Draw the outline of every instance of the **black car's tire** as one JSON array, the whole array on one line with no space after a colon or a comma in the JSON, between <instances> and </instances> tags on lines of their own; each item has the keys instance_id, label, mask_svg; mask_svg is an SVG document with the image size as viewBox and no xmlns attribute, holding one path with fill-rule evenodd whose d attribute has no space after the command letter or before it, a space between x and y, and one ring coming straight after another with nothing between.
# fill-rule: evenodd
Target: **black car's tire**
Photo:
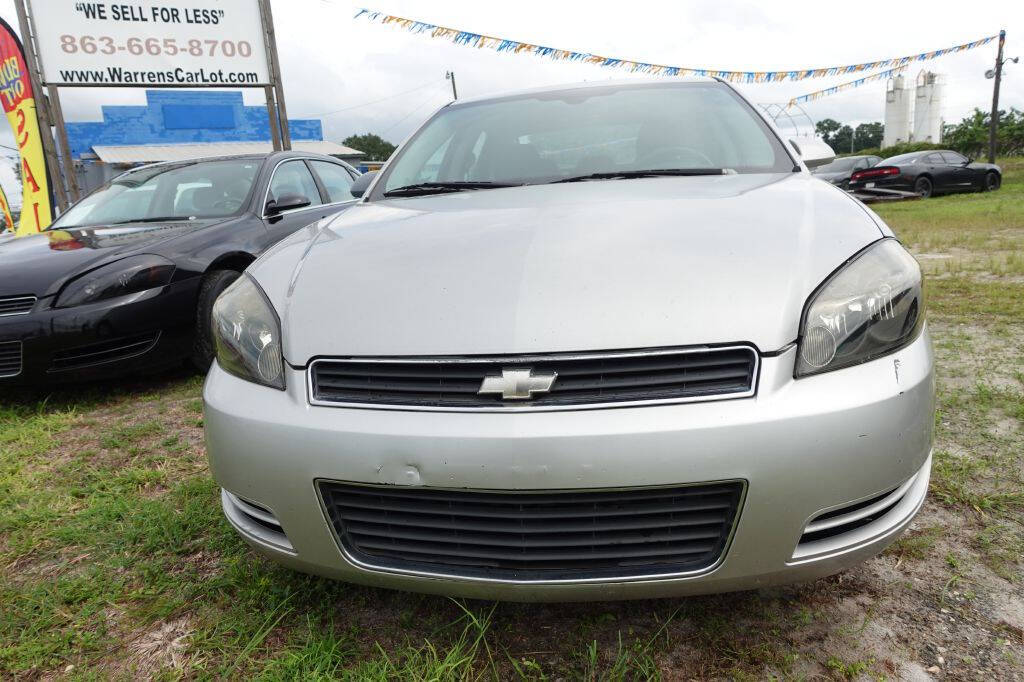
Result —
<instances>
[{"instance_id":1,"label":"black car's tire","mask_svg":"<svg viewBox=\"0 0 1024 682\"><path fill-rule=\"evenodd\" d=\"M1001 184L1001 179L998 173L989 170L985 177L983 187L983 191L993 191L998 190Z\"/></svg>"},{"instance_id":2,"label":"black car's tire","mask_svg":"<svg viewBox=\"0 0 1024 682\"><path fill-rule=\"evenodd\" d=\"M201 372L208 372L215 355L215 347L212 326L212 308L218 296L242 274L234 270L214 270L203 277L199 290L196 313L194 346L190 359L191 364Z\"/></svg>"},{"instance_id":3,"label":"black car's tire","mask_svg":"<svg viewBox=\"0 0 1024 682\"><path fill-rule=\"evenodd\" d=\"M923 198L928 198L932 196L933 190L933 185L930 179L926 177L920 177L915 181L914 188L914 192L921 196Z\"/></svg>"}]
</instances>

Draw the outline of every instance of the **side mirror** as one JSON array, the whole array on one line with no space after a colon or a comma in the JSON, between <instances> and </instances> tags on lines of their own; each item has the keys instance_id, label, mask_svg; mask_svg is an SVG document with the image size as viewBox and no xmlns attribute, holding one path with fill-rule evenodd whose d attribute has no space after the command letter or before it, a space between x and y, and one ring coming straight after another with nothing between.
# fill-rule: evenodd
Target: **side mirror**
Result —
<instances>
[{"instance_id":1,"label":"side mirror","mask_svg":"<svg viewBox=\"0 0 1024 682\"><path fill-rule=\"evenodd\" d=\"M963 162L962 166L967 166L974 162L974 160L970 158L968 158Z\"/></svg>"},{"instance_id":2,"label":"side mirror","mask_svg":"<svg viewBox=\"0 0 1024 682\"><path fill-rule=\"evenodd\" d=\"M272 215L277 215L286 211L301 208L308 206L312 203L310 199L304 195L294 194L287 194L278 198L268 201L265 208L265 214L269 216Z\"/></svg>"},{"instance_id":3,"label":"side mirror","mask_svg":"<svg viewBox=\"0 0 1024 682\"><path fill-rule=\"evenodd\" d=\"M798 139L790 139L790 143L800 156L805 165L809 168L813 168L825 165L832 162L836 157L835 153L830 146L818 138L808 137L802 137Z\"/></svg>"},{"instance_id":4,"label":"side mirror","mask_svg":"<svg viewBox=\"0 0 1024 682\"><path fill-rule=\"evenodd\" d=\"M379 171L369 171L355 179L349 190L353 197L358 198L362 197L376 176Z\"/></svg>"}]
</instances>

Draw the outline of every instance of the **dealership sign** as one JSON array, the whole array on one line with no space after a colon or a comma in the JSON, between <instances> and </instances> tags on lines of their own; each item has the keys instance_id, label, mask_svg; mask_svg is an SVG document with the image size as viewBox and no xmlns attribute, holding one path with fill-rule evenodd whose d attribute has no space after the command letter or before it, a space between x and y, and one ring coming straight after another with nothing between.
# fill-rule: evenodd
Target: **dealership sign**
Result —
<instances>
[{"instance_id":1,"label":"dealership sign","mask_svg":"<svg viewBox=\"0 0 1024 682\"><path fill-rule=\"evenodd\" d=\"M171 0L164 2L92 2L80 0L35 0L31 5L37 31L37 44L45 83L64 86L249 87L271 84L259 0Z\"/></svg>"}]
</instances>

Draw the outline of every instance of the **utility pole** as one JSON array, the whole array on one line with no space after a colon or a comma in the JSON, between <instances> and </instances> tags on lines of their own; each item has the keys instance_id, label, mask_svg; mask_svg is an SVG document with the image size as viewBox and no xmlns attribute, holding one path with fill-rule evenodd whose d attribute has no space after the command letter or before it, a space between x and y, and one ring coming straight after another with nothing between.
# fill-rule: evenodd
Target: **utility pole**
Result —
<instances>
[{"instance_id":1,"label":"utility pole","mask_svg":"<svg viewBox=\"0 0 1024 682\"><path fill-rule=\"evenodd\" d=\"M457 100L457 93L456 86L455 75L453 71L448 71L445 78L451 81L453 97L454 100Z\"/></svg>"},{"instance_id":2,"label":"utility pole","mask_svg":"<svg viewBox=\"0 0 1024 682\"><path fill-rule=\"evenodd\" d=\"M993 95L989 134L988 163L995 163L997 130L999 113L998 106L999 95L1005 38L1005 30L1001 30L999 34L998 50L995 67Z\"/></svg>"}]
</instances>

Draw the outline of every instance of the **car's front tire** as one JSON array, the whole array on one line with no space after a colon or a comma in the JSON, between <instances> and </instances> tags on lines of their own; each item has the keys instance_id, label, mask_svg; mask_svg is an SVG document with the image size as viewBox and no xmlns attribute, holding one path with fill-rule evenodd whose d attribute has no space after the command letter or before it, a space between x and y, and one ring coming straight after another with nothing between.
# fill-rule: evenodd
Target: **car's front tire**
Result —
<instances>
[{"instance_id":1,"label":"car's front tire","mask_svg":"<svg viewBox=\"0 0 1024 682\"><path fill-rule=\"evenodd\" d=\"M983 191L993 191L998 190L1001 184L1001 179L998 173L994 171L989 171L984 178Z\"/></svg>"},{"instance_id":2,"label":"car's front tire","mask_svg":"<svg viewBox=\"0 0 1024 682\"><path fill-rule=\"evenodd\" d=\"M915 182L913 191L923 198L928 198L932 196L933 190L933 185L930 179L926 177L919 177Z\"/></svg>"},{"instance_id":3,"label":"car's front tire","mask_svg":"<svg viewBox=\"0 0 1024 682\"><path fill-rule=\"evenodd\" d=\"M214 270L203 276L199 291L196 311L195 328L195 339L190 361L200 372L208 372L215 355L215 348L212 325L212 309L217 297L242 274L236 270Z\"/></svg>"}]
</instances>

